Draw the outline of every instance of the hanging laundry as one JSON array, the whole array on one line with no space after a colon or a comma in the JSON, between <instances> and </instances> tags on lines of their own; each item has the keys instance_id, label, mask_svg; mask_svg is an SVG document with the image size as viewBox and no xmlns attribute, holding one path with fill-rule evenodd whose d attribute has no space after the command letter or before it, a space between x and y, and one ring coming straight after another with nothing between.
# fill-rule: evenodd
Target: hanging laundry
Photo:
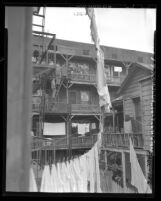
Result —
<instances>
[{"instance_id":1,"label":"hanging laundry","mask_svg":"<svg viewBox=\"0 0 161 201\"><path fill-rule=\"evenodd\" d=\"M77 188L77 183L73 173L72 166L72 160L71 160L68 166L68 170L70 174L70 186L71 192L76 192Z\"/></svg>"},{"instance_id":2,"label":"hanging laundry","mask_svg":"<svg viewBox=\"0 0 161 201\"><path fill-rule=\"evenodd\" d=\"M85 133L85 124L78 124L78 133L84 135Z\"/></svg>"},{"instance_id":3,"label":"hanging laundry","mask_svg":"<svg viewBox=\"0 0 161 201\"><path fill-rule=\"evenodd\" d=\"M91 129L96 129L96 123L92 123L91 125Z\"/></svg>"},{"instance_id":4,"label":"hanging laundry","mask_svg":"<svg viewBox=\"0 0 161 201\"><path fill-rule=\"evenodd\" d=\"M82 155L80 158L80 174L82 178L83 182L83 192L88 192L87 189L87 174L86 163L86 159L85 155Z\"/></svg>"},{"instance_id":5,"label":"hanging laundry","mask_svg":"<svg viewBox=\"0 0 161 201\"><path fill-rule=\"evenodd\" d=\"M83 184L81 176L80 167L79 162L77 157L76 159L74 159L72 164L73 172L75 176L76 179L77 189L76 191L79 192L83 192Z\"/></svg>"},{"instance_id":6,"label":"hanging laundry","mask_svg":"<svg viewBox=\"0 0 161 201\"><path fill-rule=\"evenodd\" d=\"M37 186L35 179L34 173L32 168L30 168L30 176L29 187L29 191L32 192L37 192L38 191Z\"/></svg>"},{"instance_id":7,"label":"hanging laundry","mask_svg":"<svg viewBox=\"0 0 161 201\"><path fill-rule=\"evenodd\" d=\"M42 175L42 179L41 183L40 192L53 192L52 187L52 182L51 178L49 165L45 165L44 170Z\"/></svg>"},{"instance_id":8,"label":"hanging laundry","mask_svg":"<svg viewBox=\"0 0 161 201\"><path fill-rule=\"evenodd\" d=\"M62 173L61 171L63 183L64 192L70 192L70 180L68 176L69 174L67 170L67 168L65 162L62 163L62 169L61 167Z\"/></svg>"},{"instance_id":9,"label":"hanging laundry","mask_svg":"<svg viewBox=\"0 0 161 201\"><path fill-rule=\"evenodd\" d=\"M89 123L87 124L85 124L85 133L88 133L89 131Z\"/></svg>"},{"instance_id":10,"label":"hanging laundry","mask_svg":"<svg viewBox=\"0 0 161 201\"><path fill-rule=\"evenodd\" d=\"M97 192L101 193L99 192L101 192L101 188L100 185L101 187L100 180L100 173L99 164L99 160L98 156L99 158L98 153L98 146L97 141L94 147L95 160L96 174L96 179L97 183L96 181L97 187Z\"/></svg>"},{"instance_id":11,"label":"hanging laundry","mask_svg":"<svg viewBox=\"0 0 161 201\"><path fill-rule=\"evenodd\" d=\"M110 109L112 106L110 98L110 96L106 80L106 77L104 67L104 54L100 47L100 40L98 34L96 22L94 8L86 8L86 13L88 16L90 20L91 37L92 39L95 44L97 53L97 70L96 77L97 85L97 89L99 96L99 102L100 106L104 106L105 107L105 111L108 112L110 111Z\"/></svg>"},{"instance_id":12,"label":"hanging laundry","mask_svg":"<svg viewBox=\"0 0 161 201\"><path fill-rule=\"evenodd\" d=\"M135 151L133 147L131 139L130 140L130 155L131 171L131 184L135 186L138 190L138 193L152 193L152 192L143 173L138 161Z\"/></svg>"},{"instance_id":13,"label":"hanging laundry","mask_svg":"<svg viewBox=\"0 0 161 201\"><path fill-rule=\"evenodd\" d=\"M95 187L94 189L95 185L95 170L94 172L95 167L94 154L94 149L92 148L88 153L90 168L90 192L93 193L95 192Z\"/></svg>"},{"instance_id":14,"label":"hanging laundry","mask_svg":"<svg viewBox=\"0 0 161 201\"><path fill-rule=\"evenodd\" d=\"M61 173L62 172L61 169L61 164L59 163L57 163L57 167L56 170L57 168L58 181L57 188L57 192L64 192L64 187Z\"/></svg>"},{"instance_id":15,"label":"hanging laundry","mask_svg":"<svg viewBox=\"0 0 161 201\"><path fill-rule=\"evenodd\" d=\"M58 192L57 186L58 182L58 177L56 168L55 164L52 164L51 175L51 179L52 183L51 181L52 185L52 191L54 192Z\"/></svg>"}]
</instances>

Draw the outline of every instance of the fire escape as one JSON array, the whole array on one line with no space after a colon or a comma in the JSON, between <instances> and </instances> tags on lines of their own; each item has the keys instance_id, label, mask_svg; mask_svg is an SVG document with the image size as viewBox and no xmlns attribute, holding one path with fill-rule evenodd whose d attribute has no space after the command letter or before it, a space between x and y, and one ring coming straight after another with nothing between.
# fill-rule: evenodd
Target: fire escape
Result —
<instances>
[{"instance_id":1,"label":"fire escape","mask_svg":"<svg viewBox=\"0 0 161 201\"><path fill-rule=\"evenodd\" d=\"M39 36L40 39L41 37L41 50L38 55L38 60L37 62L40 66L41 64L52 44L54 43L56 36L55 34L52 34L45 32L45 18L46 8L44 7L34 7L33 10L33 22L36 21L36 22L32 24L32 31L33 35ZM37 74L36 73L36 77L39 81L39 86L42 92L41 97L40 105L39 110L39 123L38 136L42 136L43 132L44 124L44 120L45 108L46 102L45 104L46 99L45 96L46 84L48 77L49 73L52 73L52 69L48 69L46 70L41 72ZM46 36L48 36L52 37L47 47L46 49L44 45L44 40ZM55 66L56 61L55 59L54 64ZM39 28L39 30L35 29L38 28ZM41 15L41 11L42 9L42 13ZM37 22L36 20L35 18L37 18ZM54 66L53 67L54 69Z\"/></svg>"}]
</instances>

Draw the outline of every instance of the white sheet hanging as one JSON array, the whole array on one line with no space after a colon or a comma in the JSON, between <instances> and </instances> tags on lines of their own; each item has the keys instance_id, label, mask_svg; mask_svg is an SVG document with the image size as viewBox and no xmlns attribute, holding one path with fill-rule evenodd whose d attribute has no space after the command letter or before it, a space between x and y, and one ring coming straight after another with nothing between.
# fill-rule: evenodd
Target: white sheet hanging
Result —
<instances>
[{"instance_id":1,"label":"white sheet hanging","mask_svg":"<svg viewBox=\"0 0 161 201\"><path fill-rule=\"evenodd\" d=\"M130 140L130 155L131 171L131 184L135 186L138 190L139 193L152 193L152 192L147 182L140 166L134 149L132 143L131 138Z\"/></svg>"},{"instance_id":2,"label":"white sheet hanging","mask_svg":"<svg viewBox=\"0 0 161 201\"><path fill-rule=\"evenodd\" d=\"M29 187L29 191L32 192L38 192L37 185L35 180L35 176L32 168L30 168L30 176Z\"/></svg>"},{"instance_id":3,"label":"white sheet hanging","mask_svg":"<svg viewBox=\"0 0 161 201\"><path fill-rule=\"evenodd\" d=\"M53 192L52 185L52 178L51 177L49 165L45 165L44 170L42 175L42 179L41 183L40 192Z\"/></svg>"}]
</instances>

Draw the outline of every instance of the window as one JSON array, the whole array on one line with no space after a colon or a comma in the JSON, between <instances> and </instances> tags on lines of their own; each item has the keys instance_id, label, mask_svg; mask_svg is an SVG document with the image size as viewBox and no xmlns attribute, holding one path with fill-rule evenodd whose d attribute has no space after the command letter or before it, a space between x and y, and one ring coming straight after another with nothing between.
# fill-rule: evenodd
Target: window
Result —
<instances>
[{"instance_id":1,"label":"window","mask_svg":"<svg viewBox=\"0 0 161 201\"><path fill-rule=\"evenodd\" d=\"M120 77L120 72L122 72L122 67L117 66L113 66L113 76L116 77Z\"/></svg>"},{"instance_id":2,"label":"window","mask_svg":"<svg viewBox=\"0 0 161 201\"><path fill-rule=\"evenodd\" d=\"M81 94L81 102L87 102L88 104L89 100L89 93L85 91L82 91Z\"/></svg>"}]
</instances>

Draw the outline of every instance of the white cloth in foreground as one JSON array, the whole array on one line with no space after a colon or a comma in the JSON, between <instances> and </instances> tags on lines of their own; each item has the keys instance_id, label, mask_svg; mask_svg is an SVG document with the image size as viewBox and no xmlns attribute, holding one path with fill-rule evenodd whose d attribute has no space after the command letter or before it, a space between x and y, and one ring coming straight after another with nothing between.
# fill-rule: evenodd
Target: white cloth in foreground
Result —
<instances>
[{"instance_id":1,"label":"white cloth in foreground","mask_svg":"<svg viewBox=\"0 0 161 201\"><path fill-rule=\"evenodd\" d=\"M45 167L43 171L41 185L40 192L101 192L100 183L99 158L98 160L98 142L97 142L90 151L68 162L57 163L57 165L52 164L51 172L50 174L50 169L48 165L45 165ZM88 182L90 185L90 189L88 189Z\"/></svg>"},{"instance_id":2,"label":"white cloth in foreground","mask_svg":"<svg viewBox=\"0 0 161 201\"><path fill-rule=\"evenodd\" d=\"M152 192L148 184L144 175L140 166L134 149L132 143L131 138L130 141L130 155L131 171L131 184L135 186L138 190L138 193L152 193Z\"/></svg>"},{"instance_id":3,"label":"white cloth in foreground","mask_svg":"<svg viewBox=\"0 0 161 201\"><path fill-rule=\"evenodd\" d=\"M30 182L28 183L30 183L29 187L29 191L32 192L37 192L38 191L37 186L35 179L34 173L32 168L30 168Z\"/></svg>"},{"instance_id":4,"label":"white cloth in foreground","mask_svg":"<svg viewBox=\"0 0 161 201\"><path fill-rule=\"evenodd\" d=\"M52 185L53 187L52 182L52 177L51 177L49 165L45 165L43 172L42 177L41 183L40 192L53 192Z\"/></svg>"}]
</instances>

